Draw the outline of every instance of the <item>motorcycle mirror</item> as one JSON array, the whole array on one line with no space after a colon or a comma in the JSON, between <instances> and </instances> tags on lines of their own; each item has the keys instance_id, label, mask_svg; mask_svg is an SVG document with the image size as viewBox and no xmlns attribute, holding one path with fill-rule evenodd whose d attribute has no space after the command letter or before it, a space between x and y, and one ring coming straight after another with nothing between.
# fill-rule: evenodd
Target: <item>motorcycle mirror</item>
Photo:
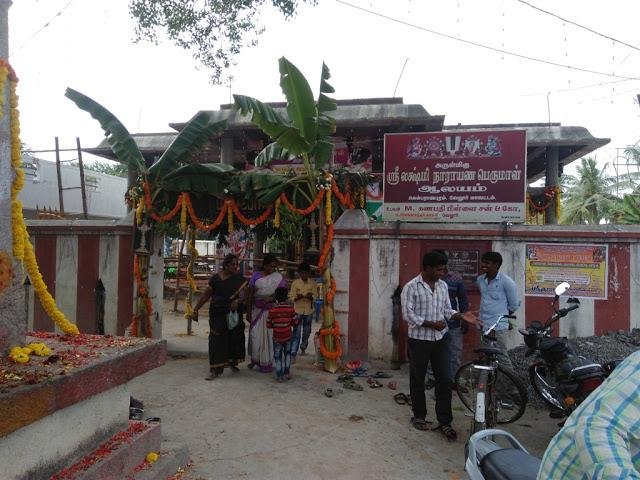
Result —
<instances>
[{"instance_id":1,"label":"motorcycle mirror","mask_svg":"<svg viewBox=\"0 0 640 480\"><path fill-rule=\"evenodd\" d=\"M570 288L570 284L566 282L561 283L555 287L555 293L556 297L558 297L562 295Z\"/></svg>"}]
</instances>

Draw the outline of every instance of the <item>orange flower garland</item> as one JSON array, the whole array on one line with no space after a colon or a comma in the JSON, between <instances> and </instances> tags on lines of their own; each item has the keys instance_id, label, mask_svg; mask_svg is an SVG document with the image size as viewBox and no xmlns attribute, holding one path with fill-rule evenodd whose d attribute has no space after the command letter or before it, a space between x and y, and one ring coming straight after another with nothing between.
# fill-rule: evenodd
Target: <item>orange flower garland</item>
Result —
<instances>
[{"instance_id":1,"label":"orange flower garland","mask_svg":"<svg viewBox=\"0 0 640 480\"><path fill-rule=\"evenodd\" d=\"M131 333L132 336L138 336L138 320L144 321L146 326L147 335L148 339L152 337L151 316L153 309L151 300L149 296L148 288L143 281L141 276L139 262L140 260L138 255L135 255L133 268L136 285L138 293L138 299L144 303L145 311L143 319L134 314L132 318Z\"/></svg>"},{"instance_id":2,"label":"orange flower garland","mask_svg":"<svg viewBox=\"0 0 640 480\"><path fill-rule=\"evenodd\" d=\"M227 211L228 206L225 202L224 206L220 210L214 222L208 225L199 220L193 208L189 194L187 192L183 192L183 201L186 202L186 206L190 217L193 223L198 230L205 231L210 231L218 228L221 224Z\"/></svg>"},{"instance_id":3,"label":"orange flower garland","mask_svg":"<svg viewBox=\"0 0 640 480\"><path fill-rule=\"evenodd\" d=\"M320 204L322 200L325 193L325 189L320 189L316 197L313 201L307 208L303 209L299 209L294 206L289 200L286 196L284 192L281 193L280 198L282 202L286 205L289 210L303 216L307 215L314 211Z\"/></svg>"},{"instance_id":4,"label":"orange flower garland","mask_svg":"<svg viewBox=\"0 0 640 480\"><path fill-rule=\"evenodd\" d=\"M323 357L329 360L335 360L339 358L342 354L342 348L340 340L340 326L336 319L334 321L333 327L319 329L319 345L320 351ZM336 351L332 352L327 349L324 344L324 337L331 335L335 341Z\"/></svg>"},{"instance_id":5,"label":"orange flower garland","mask_svg":"<svg viewBox=\"0 0 640 480\"><path fill-rule=\"evenodd\" d=\"M262 223L267 220L273 210L274 206L270 205L260 216L254 219L250 219L243 214L238 207L234 199L230 199L232 200L228 200L229 205L233 212L236 216L243 224L248 225L254 226Z\"/></svg>"},{"instance_id":6,"label":"orange flower garland","mask_svg":"<svg viewBox=\"0 0 640 480\"><path fill-rule=\"evenodd\" d=\"M150 215L153 220L159 222L163 222L171 220L178 212L181 208L183 204L183 194L181 193L178 197L176 204L171 211L161 216L160 216L155 212L151 210Z\"/></svg>"},{"instance_id":7,"label":"orange flower garland","mask_svg":"<svg viewBox=\"0 0 640 480\"><path fill-rule=\"evenodd\" d=\"M330 290L327 292L326 297L326 301L329 305L333 300L337 289L336 283L333 277L331 279L331 283Z\"/></svg>"},{"instance_id":8,"label":"orange flower garland","mask_svg":"<svg viewBox=\"0 0 640 480\"><path fill-rule=\"evenodd\" d=\"M323 245L323 247L317 266L321 270L325 267L326 261L330 251L332 244L334 233L334 224L327 225L327 236Z\"/></svg>"},{"instance_id":9,"label":"orange flower garland","mask_svg":"<svg viewBox=\"0 0 640 480\"><path fill-rule=\"evenodd\" d=\"M355 206L351 197L348 193L348 189L346 193L341 193L334 179L331 185L332 191L340 203L342 205L350 209L354 209Z\"/></svg>"}]
</instances>

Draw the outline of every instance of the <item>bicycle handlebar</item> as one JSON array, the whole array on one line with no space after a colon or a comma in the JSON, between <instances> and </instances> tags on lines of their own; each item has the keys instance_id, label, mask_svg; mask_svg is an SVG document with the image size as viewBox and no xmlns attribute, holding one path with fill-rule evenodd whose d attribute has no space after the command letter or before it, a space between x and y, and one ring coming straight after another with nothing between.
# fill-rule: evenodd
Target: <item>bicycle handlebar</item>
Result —
<instances>
[{"instance_id":1,"label":"bicycle handlebar","mask_svg":"<svg viewBox=\"0 0 640 480\"><path fill-rule=\"evenodd\" d=\"M483 333L485 336L489 334L495 329L502 319L506 318L510 319L514 319L518 318L514 315L509 314L505 315L499 315L495 323L485 331Z\"/></svg>"}]
</instances>

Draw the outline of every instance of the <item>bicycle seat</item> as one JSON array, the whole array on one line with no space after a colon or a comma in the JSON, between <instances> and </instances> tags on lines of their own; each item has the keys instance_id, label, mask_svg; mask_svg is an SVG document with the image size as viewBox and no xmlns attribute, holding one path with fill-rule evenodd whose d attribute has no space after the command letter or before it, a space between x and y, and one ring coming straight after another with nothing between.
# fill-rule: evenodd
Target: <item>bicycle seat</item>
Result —
<instances>
[{"instance_id":1,"label":"bicycle seat","mask_svg":"<svg viewBox=\"0 0 640 480\"><path fill-rule=\"evenodd\" d=\"M481 347L474 350L474 353L481 353L487 355L498 355L502 353L502 350L498 348L492 347Z\"/></svg>"},{"instance_id":2,"label":"bicycle seat","mask_svg":"<svg viewBox=\"0 0 640 480\"><path fill-rule=\"evenodd\" d=\"M511 480L516 478L520 480L535 480L541 465L541 460L521 450L514 448L506 448L493 451L483 457L480 463L480 469L486 480Z\"/></svg>"}]
</instances>

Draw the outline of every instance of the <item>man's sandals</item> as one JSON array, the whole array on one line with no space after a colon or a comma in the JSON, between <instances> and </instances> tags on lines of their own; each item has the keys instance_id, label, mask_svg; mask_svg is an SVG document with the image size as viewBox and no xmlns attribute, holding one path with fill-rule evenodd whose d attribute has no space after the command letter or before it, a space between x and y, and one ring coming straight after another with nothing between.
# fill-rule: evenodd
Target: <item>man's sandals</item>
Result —
<instances>
[{"instance_id":1,"label":"man's sandals","mask_svg":"<svg viewBox=\"0 0 640 480\"><path fill-rule=\"evenodd\" d=\"M455 430L448 424L439 424L439 425L433 428L432 427L432 431L440 431L445 437L449 442L453 442L457 440L457 434Z\"/></svg>"},{"instance_id":2,"label":"man's sandals","mask_svg":"<svg viewBox=\"0 0 640 480\"><path fill-rule=\"evenodd\" d=\"M412 417L411 420L412 425L417 429L423 431L440 431L445 437L448 441L452 442L457 440L457 434L455 430L450 425L446 424L440 424L432 428L428 425L432 422L422 419Z\"/></svg>"}]
</instances>

